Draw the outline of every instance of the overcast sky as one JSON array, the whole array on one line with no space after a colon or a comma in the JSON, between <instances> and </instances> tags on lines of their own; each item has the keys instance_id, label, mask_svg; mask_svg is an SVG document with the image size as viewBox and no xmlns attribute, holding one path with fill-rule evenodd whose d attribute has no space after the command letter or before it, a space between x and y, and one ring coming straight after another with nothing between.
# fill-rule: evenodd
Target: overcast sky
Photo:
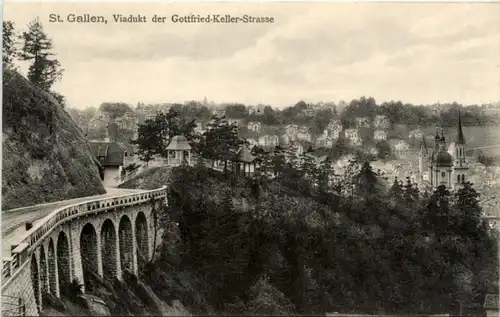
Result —
<instances>
[{"instance_id":1,"label":"overcast sky","mask_svg":"<svg viewBox=\"0 0 500 317\"><path fill-rule=\"evenodd\" d=\"M55 52L66 71L62 80L53 89L66 96L71 107L97 106L103 101L144 102L180 102L206 99L217 102L263 103L278 106L291 105L302 99L311 102L349 100L363 96L373 96L377 101L400 100L413 103L456 102L470 104L500 101L500 4L455 4L309 3L159 3L143 4L111 3L4 3L4 19L14 21L18 29L24 29L30 20L39 15L46 31L53 40ZM273 16L275 24L175 24L170 21L171 14L220 14ZM52 12L65 18L69 13L103 15L108 19L108 24L50 24L47 19ZM112 14L141 14L151 18L155 13L167 17L168 23L118 24L112 22Z\"/></svg>"}]
</instances>

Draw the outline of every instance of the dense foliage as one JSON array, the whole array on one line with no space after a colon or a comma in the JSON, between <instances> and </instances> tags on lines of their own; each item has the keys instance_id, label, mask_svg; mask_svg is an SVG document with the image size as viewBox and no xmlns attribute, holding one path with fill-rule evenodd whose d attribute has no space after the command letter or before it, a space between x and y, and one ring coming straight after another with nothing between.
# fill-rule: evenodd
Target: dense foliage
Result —
<instances>
[{"instance_id":1,"label":"dense foliage","mask_svg":"<svg viewBox=\"0 0 500 317\"><path fill-rule=\"evenodd\" d=\"M173 137L176 136L181 135L187 138L192 144L198 137L194 132L195 122L181 115L175 110L172 108L166 113L158 112L154 119L149 119L145 121L145 123L138 125L138 134L136 140L132 140L131 143L137 145L137 149L136 152L143 161L148 162L156 156L167 158L168 153L165 149L170 143Z\"/></svg>"},{"instance_id":2,"label":"dense foliage","mask_svg":"<svg viewBox=\"0 0 500 317\"><path fill-rule=\"evenodd\" d=\"M19 74L13 71L5 71L3 75L3 106L2 117L3 121L2 130L3 134L2 171L2 210L67 199L105 193L100 179L97 164L82 133L68 115L51 95L34 86Z\"/></svg>"},{"instance_id":3,"label":"dense foliage","mask_svg":"<svg viewBox=\"0 0 500 317\"><path fill-rule=\"evenodd\" d=\"M44 31L39 18L36 18L28 24L28 30L22 33L22 47L20 51L20 58L24 61L28 61L30 65L27 78L35 85L46 91L49 91L53 84L62 77L63 69L58 60L54 57L52 41Z\"/></svg>"},{"instance_id":4,"label":"dense foliage","mask_svg":"<svg viewBox=\"0 0 500 317\"><path fill-rule=\"evenodd\" d=\"M215 174L201 166L176 168L170 179L169 205L162 215L165 235L172 231L172 224L178 223L179 239L164 238L173 247L167 252L162 252L160 262L173 264L172 253L175 248L176 265L196 283L196 289L206 300L206 305L221 313L260 315L264 314L287 315L292 313L319 314L330 312L440 313L453 311L461 301L470 310L477 309L485 292L493 292L498 278L498 254L496 238L480 217L481 209L478 204L478 195L470 183L453 194L441 187L432 193L422 193L414 184L397 182L389 189L368 163L351 162L345 173L328 180L328 167L315 168L305 159L292 161L282 158L276 178L247 179ZM166 293L161 277L154 286ZM269 159L269 165L277 166L277 157Z\"/></svg>"},{"instance_id":5,"label":"dense foliage","mask_svg":"<svg viewBox=\"0 0 500 317\"><path fill-rule=\"evenodd\" d=\"M17 43L17 39L15 33L15 24L11 21L3 21L3 31L2 36L3 40L2 53L2 60L4 69L10 69L14 67L13 63L18 54Z\"/></svg>"}]
</instances>

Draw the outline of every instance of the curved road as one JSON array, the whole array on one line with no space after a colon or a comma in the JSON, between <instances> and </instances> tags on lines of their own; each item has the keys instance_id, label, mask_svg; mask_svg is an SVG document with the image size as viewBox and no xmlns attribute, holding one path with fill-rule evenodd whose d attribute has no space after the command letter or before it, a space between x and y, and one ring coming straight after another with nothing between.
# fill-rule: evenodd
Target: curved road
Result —
<instances>
[{"instance_id":1,"label":"curved road","mask_svg":"<svg viewBox=\"0 0 500 317\"><path fill-rule=\"evenodd\" d=\"M107 194L90 196L44 204L37 205L29 207L25 207L4 211L2 213L1 220L2 242L3 246L2 253L3 257L10 256L11 252L10 251L11 243L15 241L19 238L26 232L25 227L25 222L31 222L36 223L56 209L69 205L89 201L96 199L141 192L146 190L134 189L106 188Z\"/></svg>"}]
</instances>

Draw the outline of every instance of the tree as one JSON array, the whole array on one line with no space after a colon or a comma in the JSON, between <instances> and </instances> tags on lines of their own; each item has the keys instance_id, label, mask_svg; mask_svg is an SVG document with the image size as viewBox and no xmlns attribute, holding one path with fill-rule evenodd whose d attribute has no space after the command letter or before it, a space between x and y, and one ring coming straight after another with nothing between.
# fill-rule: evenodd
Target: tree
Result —
<instances>
[{"instance_id":1,"label":"tree","mask_svg":"<svg viewBox=\"0 0 500 317\"><path fill-rule=\"evenodd\" d=\"M30 62L30 65L28 73L28 79L37 86L48 92L54 83L61 78L64 71L58 60L54 58L55 54L51 52L53 48L52 40L47 35L44 31L41 23L38 17L29 23L27 32L23 32L22 37L23 42L20 57L22 60Z\"/></svg>"},{"instance_id":2,"label":"tree","mask_svg":"<svg viewBox=\"0 0 500 317\"><path fill-rule=\"evenodd\" d=\"M129 112L133 112L131 106L125 103L121 102L103 102L99 107L99 111L108 113L111 118L114 119L122 116L126 113Z\"/></svg>"},{"instance_id":3,"label":"tree","mask_svg":"<svg viewBox=\"0 0 500 317\"><path fill-rule=\"evenodd\" d=\"M14 66L13 62L18 55L17 41L17 37L15 33L15 27L13 21L3 21L3 35L2 33L3 41L3 51L2 56L4 68L9 69L13 68Z\"/></svg>"},{"instance_id":4,"label":"tree","mask_svg":"<svg viewBox=\"0 0 500 317\"><path fill-rule=\"evenodd\" d=\"M350 148L347 140L342 136L341 135L333 145L332 149L329 156L334 161L338 160L341 157L350 153Z\"/></svg>"},{"instance_id":5,"label":"tree","mask_svg":"<svg viewBox=\"0 0 500 317\"><path fill-rule=\"evenodd\" d=\"M398 203L403 197L403 189L400 182L398 180L396 176L393 183L389 191L389 197L395 199Z\"/></svg>"},{"instance_id":6,"label":"tree","mask_svg":"<svg viewBox=\"0 0 500 317\"><path fill-rule=\"evenodd\" d=\"M230 125L224 118L219 118L214 116L211 123L208 124L208 129L202 136L199 146L200 155L204 158L213 160L213 162L220 160L223 160L225 165L224 169L227 170L227 161L231 159L236 153L244 141L238 137L238 133L237 126L233 124Z\"/></svg>"},{"instance_id":7,"label":"tree","mask_svg":"<svg viewBox=\"0 0 500 317\"><path fill-rule=\"evenodd\" d=\"M171 107L167 113L160 112L156 115L155 121L158 126L160 130L161 138L166 141L164 142L165 147L169 145L172 138L177 135L182 135L186 137L188 141L192 141L197 138L194 132L194 128L196 127L195 119L188 119L180 115L180 113L176 110Z\"/></svg>"},{"instance_id":8,"label":"tree","mask_svg":"<svg viewBox=\"0 0 500 317\"><path fill-rule=\"evenodd\" d=\"M158 126L155 121L151 120L146 120L145 124L138 125L138 135L137 139L130 142L138 146L137 151L136 151L142 161L146 162L146 164L153 159L155 155L157 155L159 150L163 148L161 137L161 132Z\"/></svg>"},{"instance_id":9,"label":"tree","mask_svg":"<svg viewBox=\"0 0 500 317\"><path fill-rule=\"evenodd\" d=\"M227 117L232 118L237 118L241 119L246 117L248 115L248 111L245 106L246 105L240 104L231 104L226 107L225 113Z\"/></svg>"},{"instance_id":10,"label":"tree","mask_svg":"<svg viewBox=\"0 0 500 317\"><path fill-rule=\"evenodd\" d=\"M188 121L180 117L178 112L171 108L168 113L158 112L155 118L146 120L145 124L140 124L138 130L138 135L136 140L132 140L131 143L138 145L137 152L144 161L148 162L156 155L167 158L167 153L166 148L170 143L173 137L178 135L182 135L186 137L188 141L193 141L196 137L194 134L194 129L195 125L194 120Z\"/></svg>"},{"instance_id":11,"label":"tree","mask_svg":"<svg viewBox=\"0 0 500 317\"><path fill-rule=\"evenodd\" d=\"M376 143L376 148L378 153L377 155L379 159L384 160L390 158L390 157L392 153L391 148L388 142L384 140L381 140Z\"/></svg>"},{"instance_id":12,"label":"tree","mask_svg":"<svg viewBox=\"0 0 500 317\"><path fill-rule=\"evenodd\" d=\"M269 106L265 106L264 109L263 113L262 122L265 124L271 125L278 124L279 122L276 112L273 108Z\"/></svg>"}]
</instances>

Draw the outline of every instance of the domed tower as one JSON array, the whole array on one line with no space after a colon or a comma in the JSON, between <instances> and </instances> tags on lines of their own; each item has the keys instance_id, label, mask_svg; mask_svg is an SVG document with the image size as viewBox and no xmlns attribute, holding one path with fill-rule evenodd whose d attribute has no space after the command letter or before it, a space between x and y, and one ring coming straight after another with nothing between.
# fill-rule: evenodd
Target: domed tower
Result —
<instances>
[{"instance_id":1,"label":"domed tower","mask_svg":"<svg viewBox=\"0 0 500 317\"><path fill-rule=\"evenodd\" d=\"M438 141L439 139L439 143L436 142L435 150L433 154L433 161L431 165L432 174L430 178L433 188L444 185L448 188L452 188L453 161L453 157L447 152L446 143L446 139L444 136L444 129L441 129L441 137L437 133L435 140Z\"/></svg>"},{"instance_id":2,"label":"domed tower","mask_svg":"<svg viewBox=\"0 0 500 317\"><path fill-rule=\"evenodd\" d=\"M455 143L455 151L454 174L455 188L457 189L463 187L463 184L468 181L468 176L469 168L466 160L466 156L465 139L463 133L461 119L461 115L459 111L457 138L457 140Z\"/></svg>"}]
</instances>

